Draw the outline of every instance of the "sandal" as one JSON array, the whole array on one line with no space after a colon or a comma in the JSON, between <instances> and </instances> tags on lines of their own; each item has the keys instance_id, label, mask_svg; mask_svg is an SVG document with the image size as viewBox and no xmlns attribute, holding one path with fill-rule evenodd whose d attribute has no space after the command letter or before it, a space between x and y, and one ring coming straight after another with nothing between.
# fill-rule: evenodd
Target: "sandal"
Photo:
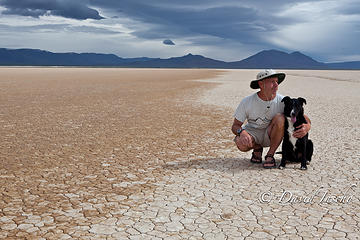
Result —
<instances>
[{"instance_id":1,"label":"sandal","mask_svg":"<svg viewBox=\"0 0 360 240\"><path fill-rule=\"evenodd\" d=\"M252 158L251 156L250 162L258 164L262 163L262 158L261 156L259 157L254 154L255 152L257 153L261 153L263 152L263 148L262 147L258 149L254 149L252 153Z\"/></svg>"},{"instance_id":2,"label":"sandal","mask_svg":"<svg viewBox=\"0 0 360 240\"><path fill-rule=\"evenodd\" d=\"M263 163L263 167L267 169L276 168L276 164L275 159L273 156L274 155L269 155L269 154L265 156L265 162ZM266 161L266 160L268 157L272 159L271 161ZM265 164L269 164L267 165L265 167Z\"/></svg>"}]
</instances>

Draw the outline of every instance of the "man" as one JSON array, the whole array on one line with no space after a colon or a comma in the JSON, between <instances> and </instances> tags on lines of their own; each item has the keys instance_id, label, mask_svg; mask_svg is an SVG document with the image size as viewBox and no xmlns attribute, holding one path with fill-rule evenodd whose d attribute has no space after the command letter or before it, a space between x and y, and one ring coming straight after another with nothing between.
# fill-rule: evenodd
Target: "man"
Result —
<instances>
[{"instance_id":1,"label":"man","mask_svg":"<svg viewBox=\"0 0 360 240\"><path fill-rule=\"evenodd\" d=\"M285 78L285 73L278 73L271 69L267 69L258 73L256 79L256 80L251 81L250 88L261 90L243 99L237 108L234 114L234 121L232 127L232 132L236 135L234 140L239 150L243 152L246 152L253 149L252 156L250 161L254 163L262 163L262 155L263 147L270 147L265 157L263 165L264 168L272 168L276 167L274 156L276 150L280 144L283 138L285 117L283 116L284 104L282 101L283 95L277 94L278 86ZM294 137L301 138L307 134L311 127L311 123L309 118L306 115L307 124L302 124L300 128L293 133ZM246 119L247 123L243 126Z\"/></svg>"}]
</instances>

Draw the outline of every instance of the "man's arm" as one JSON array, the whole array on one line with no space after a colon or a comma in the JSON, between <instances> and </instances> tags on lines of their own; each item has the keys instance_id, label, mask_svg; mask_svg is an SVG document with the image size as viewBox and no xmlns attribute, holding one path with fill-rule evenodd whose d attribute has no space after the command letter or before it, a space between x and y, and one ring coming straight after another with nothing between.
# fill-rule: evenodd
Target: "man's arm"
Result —
<instances>
[{"instance_id":1,"label":"man's arm","mask_svg":"<svg viewBox=\"0 0 360 240\"><path fill-rule=\"evenodd\" d=\"M235 139L234 139L239 148L240 144L242 146L252 147L252 144L253 140L249 133L248 134L245 130L240 133L241 137L238 137L237 130L241 128L243 124L244 123L240 121L235 118L234 117L234 121L232 127L232 132L236 135Z\"/></svg>"},{"instance_id":2,"label":"man's arm","mask_svg":"<svg viewBox=\"0 0 360 240\"><path fill-rule=\"evenodd\" d=\"M293 136L296 138L301 138L303 137L310 131L311 127L311 120L307 117L309 116L305 115L304 116L307 122L305 125L305 123L301 125L301 126L298 130L294 131Z\"/></svg>"},{"instance_id":3,"label":"man's arm","mask_svg":"<svg viewBox=\"0 0 360 240\"><path fill-rule=\"evenodd\" d=\"M237 130L241 128L243 124L243 122L241 122L235 118L234 119L234 123L233 121L232 129L231 129L234 134L237 135Z\"/></svg>"}]
</instances>

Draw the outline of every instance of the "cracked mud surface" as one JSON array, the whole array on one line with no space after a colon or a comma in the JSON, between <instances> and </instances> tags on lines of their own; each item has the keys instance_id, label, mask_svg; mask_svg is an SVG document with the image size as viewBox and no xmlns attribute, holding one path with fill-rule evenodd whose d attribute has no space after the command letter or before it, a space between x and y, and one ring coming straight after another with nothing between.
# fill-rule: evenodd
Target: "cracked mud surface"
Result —
<instances>
[{"instance_id":1,"label":"cracked mud surface","mask_svg":"<svg viewBox=\"0 0 360 240\"><path fill-rule=\"evenodd\" d=\"M334 91L337 95L331 98L314 83L296 86L305 88L313 128L310 136L316 148L313 162L307 171L297 170L297 165L290 165L284 170L266 170L249 162L249 153L239 153L233 143L231 134L232 112L245 90L250 76L255 76L254 72L202 70L96 69L42 68L0 68L0 75L0 239L232 239L310 239L323 238L356 239L359 235L360 222L359 181L359 107L346 104L360 101L354 89L358 89L359 82L331 81L332 87L327 93ZM287 75L296 85L303 72ZM198 101L205 91L212 101ZM216 78L213 83L187 80ZM245 75L246 79L235 84L232 80ZM221 92L208 92L227 87L231 88ZM285 90L292 94L290 86L283 85ZM220 87L217 81L230 82ZM320 81L330 81L321 76Z\"/></svg>"}]
</instances>

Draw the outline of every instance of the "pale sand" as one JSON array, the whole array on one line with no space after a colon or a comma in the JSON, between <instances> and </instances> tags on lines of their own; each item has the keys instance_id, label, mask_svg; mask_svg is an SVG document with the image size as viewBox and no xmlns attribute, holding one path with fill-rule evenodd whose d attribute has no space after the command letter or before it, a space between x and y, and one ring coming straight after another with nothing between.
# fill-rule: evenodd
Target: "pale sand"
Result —
<instances>
[{"instance_id":1,"label":"pale sand","mask_svg":"<svg viewBox=\"0 0 360 240\"><path fill-rule=\"evenodd\" d=\"M315 158L326 159L334 157L341 162L342 158L355 163L359 160L360 126L359 116L360 110L360 71L321 71L299 70L284 70L287 75L286 79L279 87L279 93L285 96L288 95L292 97L302 97L306 99L305 112L311 119L313 126L310 136L314 141L316 145ZM254 79L259 70L232 70L223 76L212 80L201 80L205 82L210 82L223 83L217 87L200 95L200 102L227 110L231 116L242 98L255 92L249 85L250 80ZM348 156L347 152L353 154L353 156Z\"/></svg>"},{"instance_id":2,"label":"pale sand","mask_svg":"<svg viewBox=\"0 0 360 240\"><path fill-rule=\"evenodd\" d=\"M359 185L359 97L360 72L332 71L285 71L289 75L279 88L282 95L301 96L307 99L306 112L313 122L310 137L315 143L314 160L307 171L296 170L298 165L291 165L285 170L267 170L249 163L249 153L240 153L233 144L231 131L232 113L241 99L254 91L249 88L249 82L256 74L257 70L173 70L151 69L29 68L0 68L0 198L0 238L43 237L49 239L71 238L88 239L239 239L246 237L274 239L336 237L353 239L359 235L360 219L359 186L343 192L353 184ZM310 196L321 187L325 188L310 203L296 202L291 204L277 201L285 189L299 198ZM348 203L320 203L324 191L330 191L326 196L347 196ZM274 196L268 203L260 202L259 197L267 191Z\"/></svg>"}]
</instances>

